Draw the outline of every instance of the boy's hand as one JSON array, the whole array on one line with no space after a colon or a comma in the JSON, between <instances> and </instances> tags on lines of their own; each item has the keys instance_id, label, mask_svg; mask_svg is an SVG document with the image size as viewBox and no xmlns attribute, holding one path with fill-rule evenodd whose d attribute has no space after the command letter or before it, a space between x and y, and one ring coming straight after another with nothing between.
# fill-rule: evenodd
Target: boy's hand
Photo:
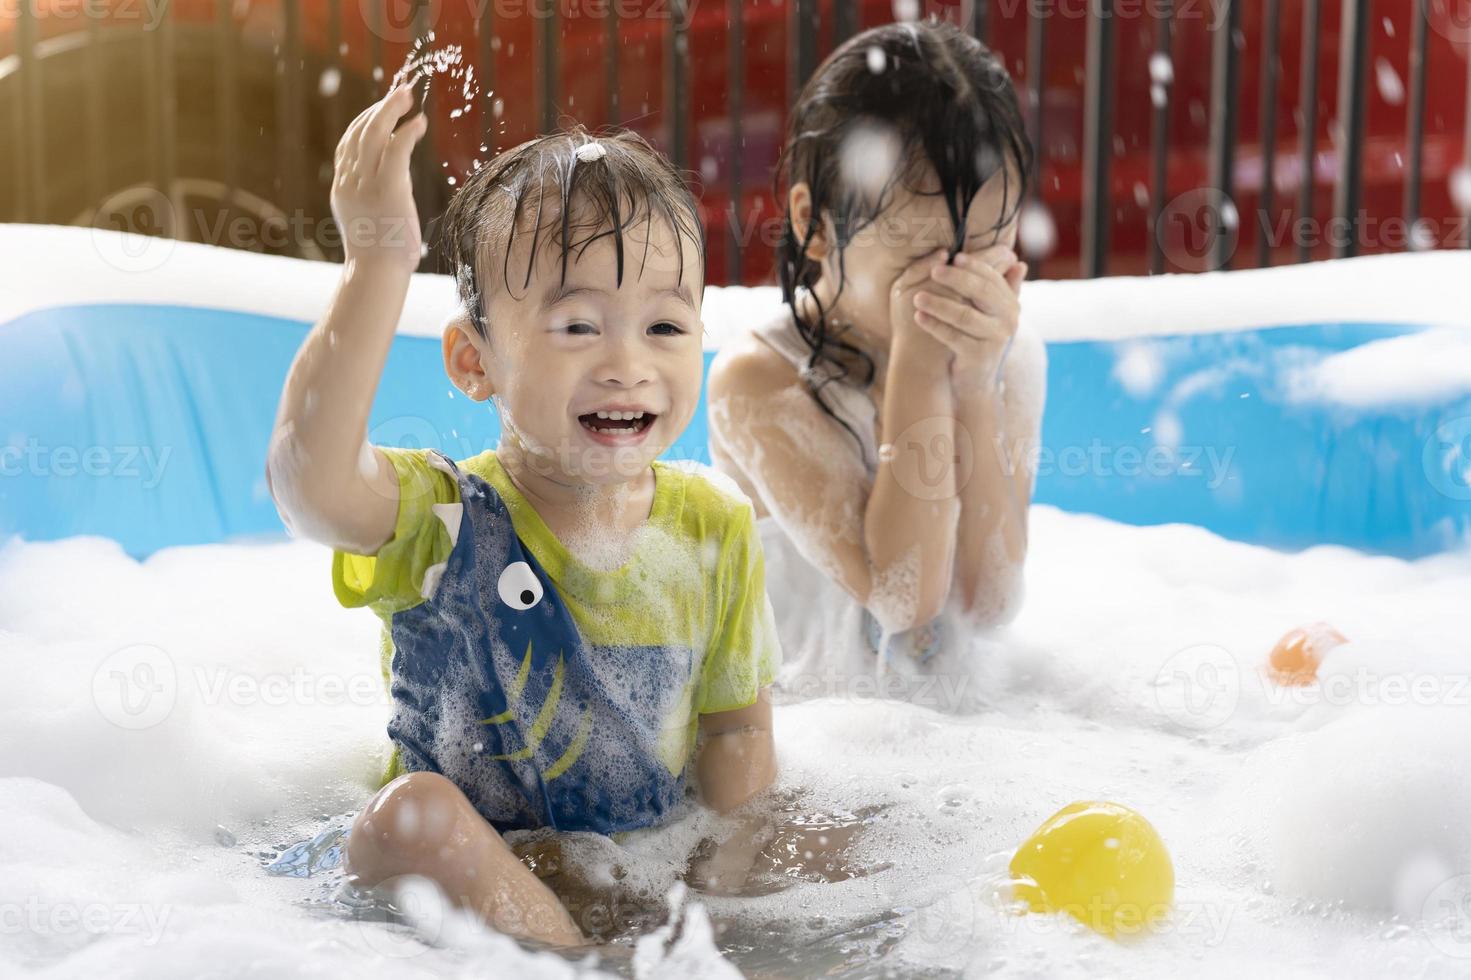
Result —
<instances>
[{"instance_id":1,"label":"boy's hand","mask_svg":"<svg viewBox=\"0 0 1471 980\"><path fill-rule=\"evenodd\" d=\"M427 130L427 119L423 112L395 131L399 119L413 108L416 77L391 89L382 100L367 108L349 125L337 147L330 207L342 233L347 260L358 262L389 262L413 272L422 258L421 234L408 170L411 151Z\"/></svg>"},{"instance_id":2,"label":"boy's hand","mask_svg":"<svg viewBox=\"0 0 1471 980\"><path fill-rule=\"evenodd\" d=\"M950 349L953 355L952 376L957 389L987 390L994 381L1004 352L1019 327L1019 291L1028 269L1006 245L996 245L975 253L959 253L951 266L939 266L931 270L931 288L915 296L916 325Z\"/></svg>"}]
</instances>

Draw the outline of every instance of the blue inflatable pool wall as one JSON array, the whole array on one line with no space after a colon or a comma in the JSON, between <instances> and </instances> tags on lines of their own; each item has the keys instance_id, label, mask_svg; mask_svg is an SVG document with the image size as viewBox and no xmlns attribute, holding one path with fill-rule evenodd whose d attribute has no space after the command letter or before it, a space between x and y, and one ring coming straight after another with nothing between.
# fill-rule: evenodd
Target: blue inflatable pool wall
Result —
<instances>
[{"instance_id":1,"label":"blue inflatable pool wall","mask_svg":"<svg viewBox=\"0 0 1471 980\"><path fill-rule=\"evenodd\" d=\"M1232 538L1291 549L1327 542L1412 558L1462 545L1471 535L1471 397L1415 411L1360 413L1286 398L1280 378L1288 365L1418 329L1404 326L1336 323L1147 339L1167 354L1150 395L1129 391L1116 376L1124 341L1049 344L1048 397L1034 500L1135 524L1189 522ZM40 310L0 326L0 540L17 534L36 541L88 533L116 538L131 555L142 557L162 547L285 534L264 481L264 457L283 380L309 324L240 312L160 305L77 305ZM372 413L370 440L380 444L436 447L458 459L496 446L500 427L492 410L455 392L444 375L437 339L400 336L394 344ZM669 456L709 462L703 408ZM1181 399L1177 382L1194 375L1210 379Z\"/></svg>"}]
</instances>

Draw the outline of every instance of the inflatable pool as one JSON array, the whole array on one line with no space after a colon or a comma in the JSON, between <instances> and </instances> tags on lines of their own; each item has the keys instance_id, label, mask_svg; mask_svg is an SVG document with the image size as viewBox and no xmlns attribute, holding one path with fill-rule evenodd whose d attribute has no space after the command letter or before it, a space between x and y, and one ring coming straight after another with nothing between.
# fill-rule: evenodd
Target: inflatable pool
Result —
<instances>
[{"instance_id":1,"label":"inflatable pool","mask_svg":"<svg viewBox=\"0 0 1471 980\"><path fill-rule=\"evenodd\" d=\"M1411 558L1457 547L1471 535L1471 311L1446 288L1471 270L1471 255L1439 254L1369 258L1296 269L1027 285L1023 324L1048 342L1048 395L1034 500L1133 524L1190 523L1231 538L1287 549L1327 543ZM264 455L283 379L306 330L333 290L335 267L83 229L0 228L0 258L14 284L0 306L0 536L44 540L82 534L114 538L137 558L169 546L285 534L264 483ZM453 391L440 366L438 330L454 307L453 285L446 277L418 276L375 403L369 439L380 444L435 447L458 459L496 445L499 430L493 411ZM724 336L780 302L775 289L710 289L706 297L707 361ZM686 459L708 459L703 410L669 454Z\"/></svg>"},{"instance_id":2,"label":"inflatable pool","mask_svg":"<svg viewBox=\"0 0 1471 980\"><path fill-rule=\"evenodd\" d=\"M388 753L377 618L334 601L325 546L286 538L262 483L265 439L289 357L332 293L335 267L73 229L0 227L0 657L20 680L0 690L0 976L483 976L488 968L516 977L975 976L1147 978L1268 976L1465 977L1471 938L1471 711L1464 617L1471 570L1467 536L1471 310L1453 301L1471 254L1404 255L1251 273L1027 285L1026 324L1047 340L1050 391L1028 545L1027 598L1016 620L896 695L885 672L799 675L773 711L780 772L767 813L855 834L831 880L794 876L758 895L682 889L689 855L707 834L749 833L700 811L616 846L591 840L568 864L636 879L673 920L577 963L522 948L435 901L412 902L388 922L338 900L342 870L332 843L375 789ZM1074 802L1113 801L1150 827L1171 859L1173 911L1146 934L1106 939L1064 914L1013 914L996 887L1018 854ZM495 441L494 414L448 391L435 339L455 300L445 279L416 277L373 416L373 438L467 454ZM1322 619L1348 641L1314 664L1318 682L1284 687L1265 670L1284 634ZM705 307L710 349L776 302L771 290L712 290ZM695 425L675 452L703 459L703 427Z\"/></svg>"}]
</instances>

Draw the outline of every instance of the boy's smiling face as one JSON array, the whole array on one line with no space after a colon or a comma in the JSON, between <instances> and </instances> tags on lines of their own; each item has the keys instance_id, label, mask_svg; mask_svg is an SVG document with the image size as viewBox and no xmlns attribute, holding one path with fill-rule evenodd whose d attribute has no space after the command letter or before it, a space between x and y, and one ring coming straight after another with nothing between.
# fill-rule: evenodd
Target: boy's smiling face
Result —
<instances>
[{"instance_id":1,"label":"boy's smiling face","mask_svg":"<svg viewBox=\"0 0 1471 980\"><path fill-rule=\"evenodd\" d=\"M536 236L528 230L516 234L506 266L499 255L478 279L485 284L487 338L482 338L463 320L447 332L444 347L446 370L459 388L478 401L494 395L505 427L503 439L515 439L528 460L547 476L565 482L602 485L622 483L640 476L689 424L698 402L703 369L701 309L704 273L696 245L660 221L638 220L623 229L624 271L619 286L615 240L608 232L583 245L589 231L573 222L573 245L568 251L565 283L562 279L561 250L544 227L559 228L559 218L545 216L529 287L521 288Z\"/></svg>"}]
</instances>

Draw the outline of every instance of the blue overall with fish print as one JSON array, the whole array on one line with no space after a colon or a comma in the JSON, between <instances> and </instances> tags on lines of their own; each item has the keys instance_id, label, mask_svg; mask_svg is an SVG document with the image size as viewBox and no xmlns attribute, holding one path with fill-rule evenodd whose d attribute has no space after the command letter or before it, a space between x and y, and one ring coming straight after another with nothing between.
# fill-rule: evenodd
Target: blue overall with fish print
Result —
<instances>
[{"instance_id":1,"label":"blue overall with fish print","mask_svg":"<svg viewBox=\"0 0 1471 980\"><path fill-rule=\"evenodd\" d=\"M564 548L516 488L492 451L457 464L435 451L384 449L400 480L400 506L394 537L373 556L334 552L333 577L337 597L346 606L370 605L385 622L383 654L393 706L387 732L395 748L383 783L404 772L429 770L449 777L497 831L539 827L612 833L659 824L682 802L700 714L744 708L775 675L779 656L750 507L693 471L656 462L654 504L626 565L612 572L589 569Z\"/></svg>"}]
</instances>

